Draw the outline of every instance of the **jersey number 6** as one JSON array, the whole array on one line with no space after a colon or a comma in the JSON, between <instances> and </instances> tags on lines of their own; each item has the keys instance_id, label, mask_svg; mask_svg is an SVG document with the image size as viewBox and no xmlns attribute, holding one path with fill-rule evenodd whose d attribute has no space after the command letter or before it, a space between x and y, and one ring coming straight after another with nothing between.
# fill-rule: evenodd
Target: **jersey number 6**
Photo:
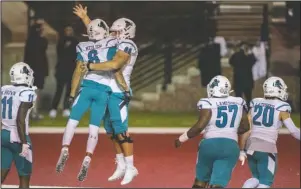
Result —
<instances>
[{"instance_id":1,"label":"jersey number 6","mask_svg":"<svg viewBox=\"0 0 301 189\"><path fill-rule=\"evenodd\" d=\"M89 51L88 56L89 63L99 63L100 61L98 57L98 53L97 50L94 49L94 50Z\"/></svg>"}]
</instances>

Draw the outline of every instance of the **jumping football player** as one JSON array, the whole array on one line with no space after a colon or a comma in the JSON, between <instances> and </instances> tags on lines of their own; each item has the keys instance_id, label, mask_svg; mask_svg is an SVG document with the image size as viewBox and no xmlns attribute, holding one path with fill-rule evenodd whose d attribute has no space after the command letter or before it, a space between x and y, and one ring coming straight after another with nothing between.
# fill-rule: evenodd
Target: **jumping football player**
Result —
<instances>
[{"instance_id":1,"label":"jumping football player","mask_svg":"<svg viewBox=\"0 0 301 189\"><path fill-rule=\"evenodd\" d=\"M110 96L108 108L109 113L105 120L105 125L112 124L112 129L110 130L106 129L107 134L112 135L112 139L116 150L116 157L117 167L114 173L108 180L113 181L123 177L121 184L124 185L130 183L138 173L138 172L133 163L133 142L128 133L128 102L123 99L123 92L118 85L119 83L113 80L110 85L113 92L111 96ZM82 65L88 69L88 71L112 71L117 70L121 71L126 82L124 85L130 86L130 77L138 55L138 49L134 42L131 39L135 37L136 25L132 20L125 18L120 18L113 23L110 29L111 35L117 39L117 50L116 54L112 60L101 64L101 66L96 66L92 64ZM86 26L90 23L90 19L87 14L87 7L83 8L80 4L74 8L74 13L81 18ZM127 96L131 96L130 92L126 92ZM108 126L104 127L108 129Z\"/></svg>"},{"instance_id":2,"label":"jumping football player","mask_svg":"<svg viewBox=\"0 0 301 189\"><path fill-rule=\"evenodd\" d=\"M76 97L75 95L83 73L80 65L90 62L89 63L95 64L107 61L113 58L116 52L116 39L107 38L109 33L109 29L106 23L100 19L95 19L90 22L87 29L87 33L89 38L88 42L82 42L77 45L77 66L73 75L70 96L70 101L73 105L69 119L64 133L61 153L56 168L57 172L62 172L69 155L68 148L74 135L75 130L80 120L86 111L90 108L91 112L89 128L89 135L87 144L86 155L84 159L77 180L82 181L86 178L91 159L98 141L99 128L102 120L103 120L108 103L109 96L111 93L110 85L112 76L112 72L90 72L85 75L82 82L81 87Z\"/></svg>"}]
</instances>

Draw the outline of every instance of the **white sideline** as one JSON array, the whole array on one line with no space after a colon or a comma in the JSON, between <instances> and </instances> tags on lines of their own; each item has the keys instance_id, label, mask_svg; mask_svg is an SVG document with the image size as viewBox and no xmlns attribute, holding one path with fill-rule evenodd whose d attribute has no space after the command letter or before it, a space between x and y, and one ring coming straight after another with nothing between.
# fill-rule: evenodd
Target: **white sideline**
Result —
<instances>
[{"instance_id":1,"label":"white sideline","mask_svg":"<svg viewBox=\"0 0 301 189\"><path fill-rule=\"evenodd\" d=\"M175 128L157 127L150 128L140 127L129 128L129 130L130 133L141 134L181 134L185 132L189 128L182 128L184 127L179 128ZM30 133L37 134L59 134L63 133L65 128L63 127L31 127L29 131ZM81 134L87 134L88 132L88 128L86 127L84 128L78 128L76 129L76 133ZM282 134L289 134L289 131L285 128L281 128L279 133ZM105 133L105 130L102 128L100 128L100 133Z\"/></svg>"}]
</instances>

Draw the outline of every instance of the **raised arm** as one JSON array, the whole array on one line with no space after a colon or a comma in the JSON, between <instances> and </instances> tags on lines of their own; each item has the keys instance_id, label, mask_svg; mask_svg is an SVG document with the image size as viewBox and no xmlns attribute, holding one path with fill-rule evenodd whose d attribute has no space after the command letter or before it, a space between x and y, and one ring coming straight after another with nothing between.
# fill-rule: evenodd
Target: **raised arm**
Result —
<instances>
[{"instance_id":1,"label":"raised arm","mask_svg":"<svg viewBox=\"0 0 301 189\"><path fill-rule=\"evenodd\" d=\"M91 20L87 14L87 7L82 8L84 7L80 4L76 5L73 9L73 13L79 17L85 25L87 28L88 24L92 21Z\"/></svg>"}]
</instances>

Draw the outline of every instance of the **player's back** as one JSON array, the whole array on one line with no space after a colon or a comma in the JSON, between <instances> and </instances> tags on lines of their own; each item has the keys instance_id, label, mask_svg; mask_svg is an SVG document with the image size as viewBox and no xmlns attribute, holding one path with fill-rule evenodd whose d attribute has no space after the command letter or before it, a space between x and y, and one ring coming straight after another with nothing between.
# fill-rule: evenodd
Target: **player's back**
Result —
<instances>
[{"instance_id":1,"label":"player's back","mask_svg":"<svg viewBox=\"0 0 301 189\"><path fill-rule=\"evenodd\" d=\"M112 59L116 53L116 48L117 40L114 38L108 37L108 38L100 40L101 41L92 41L80 42L77 46L77 51L78 55L77 60L79 60L85 62L96 63L100 63L105 62ZM91 80L101 84L108 85L109 85L112 78L112 73L108 71L90 71L85 75L84 79Z\"/></svg>"},{"instance_id":2,"label":"player's back","mask_svg":"<svg viewBox=\"0 0 301 189\"><path fill-rule=\"evenodd\" d=\"M279 117L280 112L291 112L291 108L289 104L283 101L276 99L275 99L256 98L252 100L250 104L251 110L250 109L251 115L251 125L252 125L250 138L258 138L265 141L276 144L277 139L279 130L282 126L282 122Z\"/></svg>"},{"instance_id":3,"label":"player's back","mask_svg":"<svg viewBox=\"0 0 301 189\"><path fill-rule=\"evenodd\" d=\"M240 124L243 112L244 107L246 104L242 98L229 96L225 98L202 98L198 103L198 109L211 109L211 118L207 126L204 131L204 138L229 138L237 141L238 136L237 134L237 130Z\"/></svg>"},{"instance_id":4,"label":"player's back","mask_svg":"<svg viewBox=\"0 0 301 189\"><path fill-rule=\"evenodd\" d=\"M24 86L23 86L6 85L1 87L1 103L2 125L2 129L4 129L8 130L17 134L17 123L16 123L19 106L20 106L21 102L34 102L36 98L36 96L35 92L32 88ZM26 126L26 134L28 134L29 121L29 117L30 111L28 111L25 122Z\"/></svg>"}]
</instances>

